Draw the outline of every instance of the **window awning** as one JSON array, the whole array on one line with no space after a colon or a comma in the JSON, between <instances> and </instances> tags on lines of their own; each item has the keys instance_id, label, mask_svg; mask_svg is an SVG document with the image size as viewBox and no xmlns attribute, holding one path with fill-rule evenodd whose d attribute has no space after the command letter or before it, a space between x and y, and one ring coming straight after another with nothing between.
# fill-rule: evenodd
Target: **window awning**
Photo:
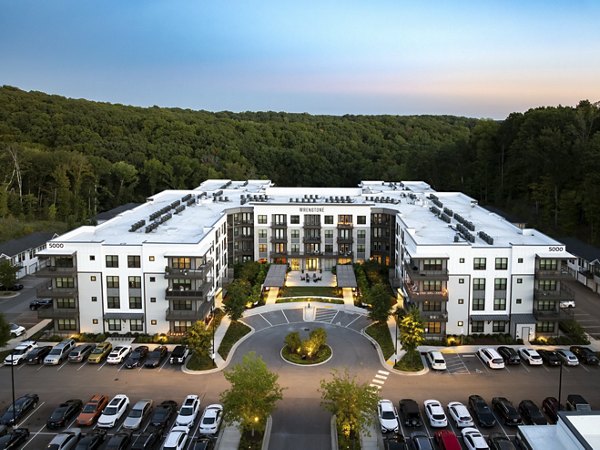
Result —
<instances>
[{"instance_id":1,"label":"window awning","mask_svg":"<svg viewBox=\"0 0 600 450\"><path fill-rule=\"evenodd\" d=\"M535 324L537 321L534 315L532 314L522 313L524 314L512 314L511 317L511 321L516 324Z\"/></svg>"},{"instance_id":2,"label":"window awning","mask_svg":"<svg viewBox=\"0 0 600 450\"><path fill-rule=\"evenodd\" d=\"M471 322L476 321L509 321L509 315L507 314L484 314L480 315L471 315L470 320Z\"/></svg>"},{"instance_id":3,"label":"window awning","mask_svg":"<svg viewBox=\"0 0 600 450\"><path fill-rule=\"evenodd\" d=\"M104 315L104 319L107 320L119 319L124 320L143 320L144 316L144 314L142 313L124 312L113 312L109 313L105 313Z\"/></svg>"}]
</instances>

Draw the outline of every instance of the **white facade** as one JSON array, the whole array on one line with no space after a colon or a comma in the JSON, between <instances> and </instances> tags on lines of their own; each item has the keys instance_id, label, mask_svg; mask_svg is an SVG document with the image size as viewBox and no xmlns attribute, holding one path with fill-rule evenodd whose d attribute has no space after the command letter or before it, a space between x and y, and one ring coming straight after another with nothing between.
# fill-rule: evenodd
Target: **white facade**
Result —
<instances>
[{"instance_id":1,"label":"white facade","mask_svg":"<svg viewBox=\"0 0 600 450\"><path fill-rule=\"evenodd\" d=\"M49 284L38 294L60 299L52 310L39 312L55 319L57 331L124 332L164 333L179 332L208 313L235 263L247 260L287 263L292 270L330 270L335 265L378 259L391 267L399 298L420 308L431 336L505 332L521 338L533 337L536 332L550 333L559 313L557 300L563 293L558 269L569 256L563 245L535 230L517 228L461 193L436 193L424 182L363 182L356 188L279 188L264 180L208 180L195 189L184 191L162 191L141 205L95 227L81 227L55 239L41 255L49 261L49 269L40 275L49 277Z\"/></svg>"}]
</instances>

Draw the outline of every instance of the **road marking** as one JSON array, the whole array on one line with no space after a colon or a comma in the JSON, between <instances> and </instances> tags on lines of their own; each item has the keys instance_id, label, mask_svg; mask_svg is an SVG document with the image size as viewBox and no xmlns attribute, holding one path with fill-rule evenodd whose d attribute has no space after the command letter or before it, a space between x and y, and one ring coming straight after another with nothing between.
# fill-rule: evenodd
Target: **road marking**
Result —
<instances>
[{"instance_id":1,"label":"road marking","mask_svg":"<svg viewBox=\"0 0 600 450\"><path fill-rule=\"evenodd\" d=\"M87 363L88 362L84 362L84 363L80 365L80 367L76 370L78 371L82 369L80 368L83 368Z\"/></svg>"},{"instance_id":2,"label":"road marking","mask_svg":"<svg viewBox=\"0 0 600 450\"><path fill-rule=\"evenodd\" d=\"M583 365L580 364L580 367L584 369L585 371L589 373L590 372L588 368L587 368Z\"/></svg>"},{"instance_id":3,"label":"road marking","mask_svg":"<svg viewBox=\"0 0 600 450\"><path fill-rule=\"evenodd\" d=\"M377 374L376 373L375 378L380 379L387 380L388 377L383 375Z\"/></svg>"},{"instance_id":4,"label":"road marking","mask_svg":"<svg viewBox=\"0 0 600 450\"><path fill-rule=\"evenodd\" d=\"M341 311L337 310L335 314L331 320L331 322L332 324L339 313Z\"/></svg>"},{"instance_id":5,"label":"road marking","mask_svg":"<svg viewBox=\"0 0 600 450\"><path fill-rule=\"evenodd\" d=\"M67 363L67 361L65 361L61 366L57 368L57 371L60 371Z\"/></svg>"},{"instance_id":6,"label":"road marking","mask_svg":"<svg viewBox=\"0 0 600 450\"><path fill-rule=\"evenodd\" d=\"M261 318L262 317L269 325L269 326L273 326L271 322L262 315L264 314L259 314Z\"/></svg>"},{"instance_id":7,"label":"road marking","mask_svg":"<svg viewBox=\"0 0 600 450\"><path fill-rule=\"evenodd\" d=\"M373 387L379 389L383 388L382 387L382 386L375 384L372 383L368 386Z\"/></svg>"},{"instance_id":8,"label":"road marking","mask_svg":"<svg viewBox=\"0 0 600 450\"><path fill-rule=\"evenodd\" d=\"M164 367L167 363L169 358L165 358L165 361L164 362L160 367L158 371L160 372Z\"/></svg>"},{"instance_id":9,"label":"road marking","mask_svg":"<svg viewBox=\"0 0 600 450\"><path fill-rule=\"evenodd\" d=\"M346 328L350 327L351 323L352 324L361 317L360 313L356 318L346 325Z\"/></svg>"},{"instance_id":10,"label":"road marking","mask_svg":"<svg viewBox=\"0 0 600 450\"><path fill-rule=\"evenodd\" d=\"M378 369L378 373L384 375L389 375L390 373L389 371L379 370Z\"/></svg>"},{"instance_id":11,"label":"road marking","mask_svg":"<svg viewBox=\"0 0 600 450\"><path fill-rule=\"evenodd\" d=\"M380 384L381 385L385 384L385 380L382 380L375 378L373 380L372 378L372 383Z\"/></svg>"},{"instance_id":12,"label":"road marking","mask_svg":"<svg viewBox=\"0 0 600 450\"><path fill-rule=\"evenodd\" d=\"M281 310L281 312L289 325L290 322L287 316L286 315L284 310Z\"/></svg>"},{"instance_id":13,"label":"road marking","mask_svg":"<svg viewBox=\"0 0 600 450\"><path fill-rule=\"evenodd\" d=\"M523 363L522 365L525 370L529 373L530 373L530 371L527 366L527 363Z\"/></svg>"},{"instance_id":14,"label":"road marking","mask_svg":"<svg viewBox=\"0 0 600 450\"><path fill-rule=\"evenodd\" d=\"M38 432L37 432L31 436L30 434L30 439L23 445L22 449L23 449L33 440L40 434L45 427L45 425L43 425Z\"/></svg>"},{"instance_id":15,"label":"road marking","mask_svg":"<svg viewBox=\"0 0 600 450\"><path fill-rule=\"evenodd\" d=\"M106 362L104 362L104 364L103 362L97 370L98 371L100 371L106 364Z\"/></svg>"}]
</instances>

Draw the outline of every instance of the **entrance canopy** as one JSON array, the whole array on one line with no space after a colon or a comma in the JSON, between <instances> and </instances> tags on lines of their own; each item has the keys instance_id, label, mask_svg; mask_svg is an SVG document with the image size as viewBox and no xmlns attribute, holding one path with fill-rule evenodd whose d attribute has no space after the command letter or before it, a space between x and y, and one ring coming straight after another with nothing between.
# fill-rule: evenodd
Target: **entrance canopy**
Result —
<instances>
[{"instance_id":1,"label":"entrance canopy","mask_svg":"<svg viewBox=\"0 0 600 450\"><path fill-rule=\"evenodd\" d=\"M337 286L341 288L356 288L357 284L354 271L352 265L337 265L336 270Z\"/></svg>"},{"instance_id":2,"label":"entrance canopy","mask_svg":"<svg viewBox=\"0 0 600 450\"><path fill-rule=\"evenodd\" d=\"M265 287L283 287L285 282L286 275L287 269L287 264L271 264L263 285Z\"/></svg>"}]
</instances>

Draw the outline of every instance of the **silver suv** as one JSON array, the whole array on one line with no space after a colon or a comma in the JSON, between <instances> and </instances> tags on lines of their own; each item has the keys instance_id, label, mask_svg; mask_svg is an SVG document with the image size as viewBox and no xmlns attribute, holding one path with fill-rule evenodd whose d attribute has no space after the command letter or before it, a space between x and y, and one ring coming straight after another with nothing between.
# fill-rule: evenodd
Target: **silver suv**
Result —
<instances>
[{"instance_id":1,"label":"silver suv","mask_svg":"<svg viewBox=\"0 0 600 450\"><path fill-rule=\"evenodd\" d=\"M73 339L67 339L54 346L48 355L45 357L44 362L45 365L57 365L61 363L66 359L67 359L69 354L76 344Z\"/></svg>"}]
</instances>

